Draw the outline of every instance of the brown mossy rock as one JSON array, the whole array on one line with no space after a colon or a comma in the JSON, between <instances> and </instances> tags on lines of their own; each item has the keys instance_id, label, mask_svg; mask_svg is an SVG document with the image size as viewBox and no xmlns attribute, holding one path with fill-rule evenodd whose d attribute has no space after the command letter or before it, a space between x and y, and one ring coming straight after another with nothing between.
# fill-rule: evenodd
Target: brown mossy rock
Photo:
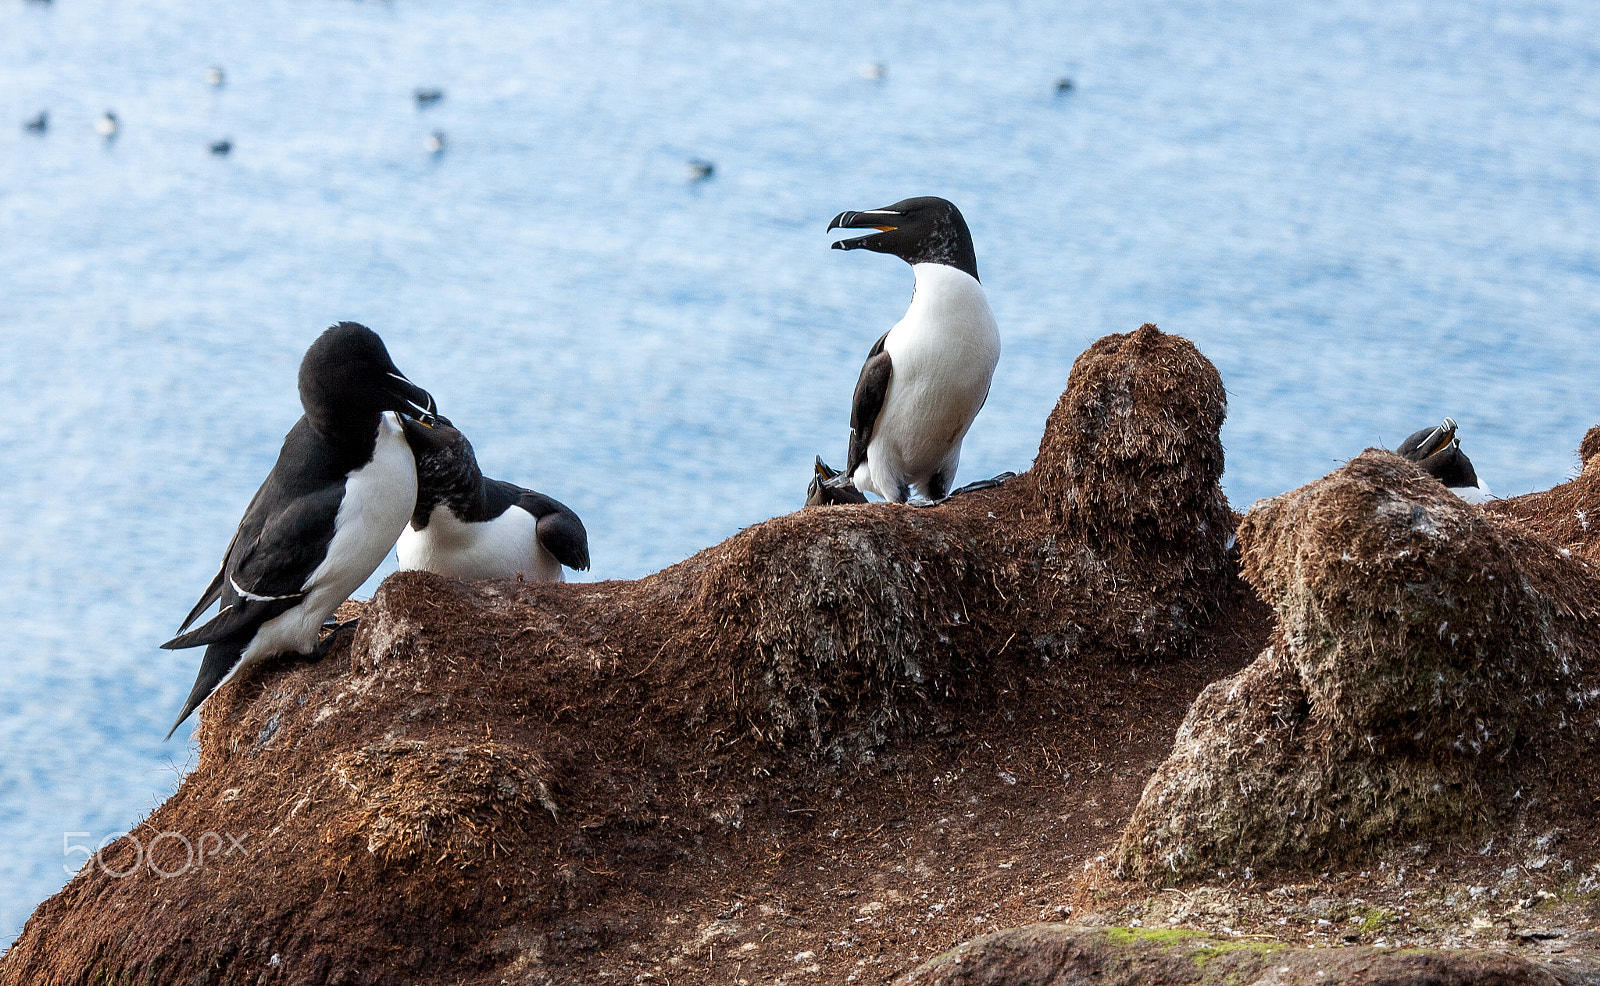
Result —
<instances>
[{"instance_id":1,"label":"brown mossy rock","mask_svg":"<svg viewBox=\"0 0 1600 986\"><path fill-rule=\"evenodd\" d=\"M1540 535L1576 556L1591 562L1600 561L1600 502L1600 426L1589 429L1583 438L1578 453L1583 466L1580 475L1547 491L1489 503L1484 509L1493 517L1513 524L1523 530Z\"/></svg>"},{"instance_id":2,"label":"brown mossy rock","mask_svg":"<svg viewBox=\"0 0 1600 986\"><path fill-rule=\"evenodd\" d=\"M811 887L817 868L791 845L819 843L808 827L852 773L870 774L895 744L925 739L916 759L901 756L887 777L932 768L956 778L968 770L958 737L1009 728L1026 700L1030 722L1047 722L1132 665L1148 678L1193 653L1224 604L1237 599L1224 548L1232 523L1220 490L1223 393L1215 369L1187 341L1150 327L1099 342L1079 363L1041 441L1039 469L927 509L888 504L808 508L761 524L640 581L584 584L461 583L415 572L393 575L363 608L358 633L320 662L276 661L217 690L201 713L198 765L169 800L38 910L0 966L0 983L159 982L543 982L563 962L566 981L586 981L590 959L677 933L654 902L702 898L708 873L797 873ZM168 879L138 869L144 845L164 833L248 835L242 849L185 864L169 841L158 860Z\"/></svg>"},{"instance_id":3,"label":"brown mossy rock","mask_svg":"<svg viewBox=\"0 0 1600 986\"><path fill-rule=\"evenodd\" d=\"M1207 984L1270 984L1286 986L1364 983L1397 986L1557 986L1593 982L1600 969L1593 961L1565 967L1495 952L1452 950L1349 948L1290 948L1274 943L1233 939L1217 939L1196 932L1129 929L1085 929L1062 925L1040 924L1005 930L970 941L930 961L895 981L898 986L1012 986L1025 983L1040 986L1203 986Z\"/></svg>"},{"instance_id":4,"label":"brown mossy rock","mask_svg":"<svg viewBox=\"0 0 1600 986\"><path fill-rule=\"evenodd\" d=\"M1152 777L1118 847L1118 866L1137 878L1174 881L1248 868L1313 867L1416 835L1438 836L1496 823L1555 794L1550 784L1582 785L1584 779L1549 780L1556 765L1597 756L1595 660L1600 656L1600 592L1587 564L1546 540L1464 503L1408 461L1370 449L1328 477L1254 506L1239 527L1245 576L1278 615L1279 635L1252 665L1204 690L1180 728L1171 757Z\"/></svg>"}]
</instances>

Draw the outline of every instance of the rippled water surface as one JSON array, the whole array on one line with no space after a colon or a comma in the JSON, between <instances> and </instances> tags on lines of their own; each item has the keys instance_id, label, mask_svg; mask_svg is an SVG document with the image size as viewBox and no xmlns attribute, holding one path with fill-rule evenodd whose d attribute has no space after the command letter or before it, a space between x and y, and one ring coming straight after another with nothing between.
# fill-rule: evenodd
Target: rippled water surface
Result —
<instances>
[{"instance_id":1,"label":"rippled water surface","mask_svg":"<svg viewBox=\"0 0 1600 986\"><path fill-rule=\"evenodd\" d=\"M1151 321L1193 339L1220 368L1230 393L1226 490L1237 507L1313 479L1357 452L1453 415L1479 471L1500 494L1546 487L1569 476L1583 429L1600 421L1600 7L1587 2L991 3L895 0L843 3L419 2L0 0L0 388L7 412L0 484L0 943L64 880L62 849L123 831L172 791L192 753L161 737L190 685L199 655L157 651L209 578L240 514L298 413L294 372L305 345L329 322L354 318L379 330L397 361L474 440L486 471L557 495L587 520L597 579L639 577L800 503L813 453L843 459L850 392L866 348L905 309L912 277L893 257L828 250L827 219L915 194L944 194L966 213L1006 347L989 401L967 440L960 482L1027 465L1074 358L1095 337ZM97 137L92 122L108 108L122 121L114 142ZM686 161L714 162L710 180L690 182ZM419 110L415 88L441 87L445 98ZM44 135L21 126L41 109L50 112ZM436 129L447 141L436 157L422 145Z\"/></svg>"}]
</instances>

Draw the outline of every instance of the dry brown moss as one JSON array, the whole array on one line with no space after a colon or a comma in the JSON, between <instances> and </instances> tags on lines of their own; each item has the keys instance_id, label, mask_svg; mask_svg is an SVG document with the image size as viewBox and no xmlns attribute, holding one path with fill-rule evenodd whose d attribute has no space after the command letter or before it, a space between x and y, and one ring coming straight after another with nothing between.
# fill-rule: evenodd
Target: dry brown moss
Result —
<instances>
[{"instance_id":1,"label":"dry brown moss","mask_svg":"<svg viewBox=\"0 0 1600 986\"><path fill-rule=\"evenodd\" d=\"M1590 666L1600 647L1600 595L1586 565L1539 538L1496 522L1393 454L1370 450L1320 481L1257 505L1239 527L1246 576L1279 615L1279 637L1252 666L1203 692L1180 729L1172 756L1151 780L1118 849L1121 866L1143 878L1182 880L1222 868L1303 866L1420 832L1444 835L1530 801L1540 788L1527 763L1596 749Z\"/></svg>"}]
</instances>

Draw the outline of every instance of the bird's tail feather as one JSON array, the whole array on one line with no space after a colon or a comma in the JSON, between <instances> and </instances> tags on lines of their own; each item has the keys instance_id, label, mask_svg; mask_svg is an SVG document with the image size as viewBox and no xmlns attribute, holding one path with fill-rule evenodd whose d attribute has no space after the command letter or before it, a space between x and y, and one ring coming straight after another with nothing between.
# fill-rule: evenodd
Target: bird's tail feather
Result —
<instances>
[{"instance_id":1,"label":"bird's tail feather","mask_svg":"<svg viewBox=\"0 0 1600 986\"><path fill-rule=\"evenodd\" d=\"M222 682L239 661L244 649L253 635L212 643L207 649L199 672L189 695L178 717L164 739L169 739L180 725L191 715Z\"/></svg>"}]
</instances>

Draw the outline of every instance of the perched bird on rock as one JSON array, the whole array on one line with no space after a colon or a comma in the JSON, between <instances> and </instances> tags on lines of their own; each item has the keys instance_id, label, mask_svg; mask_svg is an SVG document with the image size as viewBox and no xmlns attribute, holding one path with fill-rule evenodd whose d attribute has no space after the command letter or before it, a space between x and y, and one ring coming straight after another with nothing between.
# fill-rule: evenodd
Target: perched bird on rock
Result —
<instances>
[{"instance_id":1,"label":"perched bird on rock","mask_svg":"<svg viewBox=\"0 0 1600 986\"><path fill-rule=\"evenodd\" d=\"M1401 456L1417 463L1425 471L1437 478L1462 499L1469 503L1480 504L1493 499L1489 487L1478 477L1470 460L1461 450L1455 421L1447 416L1440 426L1418 430L1405 439L1395 451Z\"/></svg>"},{"instance_id":2,"label":"perched bird on rock","mask_svg":"<svg viewBox=\"0 0 1600 986\"><path fill-rule=\"evenodd\" d=\"M340 604L370 576L394 545L414 511L418 486L415 461L399 415L415 415L425 422L435 417L433 397L399 373L377 333L361 325L344 321L325 331L306 352L299 370L299 393L305 413L288 433L274 467L249 504L215 577L165 650L207 646L194 687L168 737L231 673L281 654L321 655L333 638L318 646L319 630ZM221 600L221 611L201 628L182 634L212 603Z\"/></svg>"},{"instance_id":3,"label":"perched bird on rock","mask_svg":"<svg viewBox=\"0 0 1600 986\"><path fill-rule=\"evenodd\" d=\"M906 315L873 345L858 380L852 401L850 442L844 476L858 489L873 492L893 502L906 502L914 485L933 501L946 497L956 474L963 438L986 399L1001 348L997 325L979 280L971 235L958 209L944 198L911 198L880 209L838 214L828 229L877 229L875 234L833 242L836 250L864 249L898 256L912 266L916 284Z\"/></svg>"},{"instance_id":4,"label":"perched bird on rock","mask_svg":"<svg viewBox=\"0 0 1600 986\"><path fill-rule=\"evenodd\" d=\"M418 494L414 511L398 542L399 567L403 570L424 570L459 579L524 578L539 581L563 581L562 566L585 571L590 565L586 528L572 510L549 496L483 476L469 440L443 418L431 429L409 419L403 425L417 460Z\"/></svg>"}]
</instances>

